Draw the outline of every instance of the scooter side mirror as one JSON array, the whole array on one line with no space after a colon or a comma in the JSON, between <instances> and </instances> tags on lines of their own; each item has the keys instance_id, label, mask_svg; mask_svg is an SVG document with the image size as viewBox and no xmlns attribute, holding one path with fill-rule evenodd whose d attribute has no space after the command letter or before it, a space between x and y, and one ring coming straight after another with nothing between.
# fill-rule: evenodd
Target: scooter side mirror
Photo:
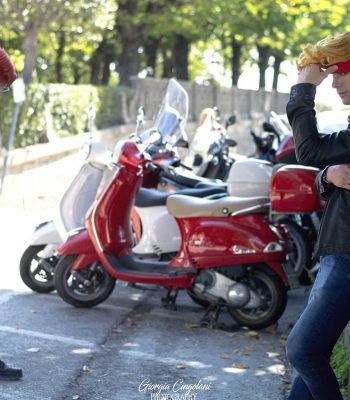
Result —
<instances>
[{"instance_id":1,"label":"scooter side mirror","mask_svg":"<svg viewBox=\"0 0 350 400\"><path fill-rule=\"evenodd\" d=\"M193 164L193 166L200 166L203 162L203 157L199 154L195 154Z\"/></svg>"},{"instance_id":2,"label":"scooter side mirror","mask_svg":"<svg viewBox=\"0 0 350 400\"><path fill-rule=\"evenodd\" d=\"M264 131L272 133L277 133L275 128L274 127L271 123L264 121L262 125Z\"/></svg>"},{"instance_id":3,"label":"scooter side mirror","mask_svg":"<svg viewBox=\"0 0 350 400\"><path fill-rule=\"evenodd\" d=\"M233 139L227 138L225 140L225 144L230 147L234 147L237 146L237 142Z\"/></svg>"},{"instance_id":4,"label":"scooter side mirror","mask_svg":"<svg viewBox=\"0 0 350 400\"><path fill-rule=\"evenodd\" d=\"M177 147L184 148L188 149L189 147L189 142L187 140L183 139L179 139L176 143L175 146Z\"/></svg>"},{"instance_id":5,"label":"scooter side mirror","mask_svg":"<svg viewBox=\"0 0 350 400\"><path fill-rule=\"evenodd\" d=\"M235 115L231 115L226 121L225 126L226 129L230 126L235 124L236 122L236 117Z\"/></svg>"}]
</instances>

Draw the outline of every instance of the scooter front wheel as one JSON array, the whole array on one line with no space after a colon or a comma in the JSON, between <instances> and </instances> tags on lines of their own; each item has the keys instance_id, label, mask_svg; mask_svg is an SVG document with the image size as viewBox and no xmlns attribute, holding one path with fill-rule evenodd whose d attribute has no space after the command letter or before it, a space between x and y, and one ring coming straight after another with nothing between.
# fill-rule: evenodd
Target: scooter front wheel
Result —
<instances>
[{"instance_id":1,"label":"scooter front wheel","mask_svg":"<svg viewBox=\"0 0 350 400\"><path fill-rule=\"evenodd\" d=\"M53 256L52 257L43 259L40 255L46 246L44 245L30 245L24 252L20 260L20 275L24 283L32 290L41 293L48 293L54 290L55 288L53 280L53 270L57 261L57 257Z\"/></svg>"},{"instance_id":2,"label":"scooter front wheel","mask_svg":"<svg viewBox=\"0 0 350 400\"><path fill-rule=\"evenodd\" d=\"M87 308L95 306L99 304L108 298L112 292L115 286L115 280L102 266L99 262L96 262L83 269L77 270L72 269L73 264L76 259L76 256L64 256L59 261L55 270L54 281L57 292L62 299L68 303L76 307L83 307Z\"/></svg>"},{"instance_id":3,"label":"scooter front wheel","mask_svg":"<svg viewBox=\"0 0 350 400\"><path fill-rule=\"evenodd\" d=\"M260 304L258 307L252 308L246 306L241 308L237 308L228 306L228 311L235 320L241 325L254 329L261 329L269 326L278 321L285 309L287 302L287 290L283 282L276 274L272 274L261 269L254 269L249 272L249 276L245 279L244 283L259 296Z\"/></svg>"}]
</instances>

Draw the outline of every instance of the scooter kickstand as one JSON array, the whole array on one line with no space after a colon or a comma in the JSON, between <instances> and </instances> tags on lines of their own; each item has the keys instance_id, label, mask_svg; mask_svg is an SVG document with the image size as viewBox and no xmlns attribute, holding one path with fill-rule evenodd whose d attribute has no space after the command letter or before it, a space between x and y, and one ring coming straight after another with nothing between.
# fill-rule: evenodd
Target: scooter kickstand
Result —
<instances>
[{"instance_id":1,"label":"scooter kickstand","mask_svg":"<svg viewBox=\"0 0 350 400\"><path fill-rule=\"evenodd\" d=\"M212 328L216 326L221 309L222 305L221 302L217 302L219 303L211 303L207 308L203 316L200 320L200 325L204 327L208 327Z\"/></svg>"},{"instance_id":2,"label":"scooter kickstand","mask_svg":"<svg viewBox=\"0 0 350 400\"><path fill-rule=\"evenodd\" d=\"M169 289L167 292L166 296L161 298L162 306L171 310L176 311L177 309L176 305L176 301L178 293L178 290L175 290Z\"/></svg>"}]
</instances>

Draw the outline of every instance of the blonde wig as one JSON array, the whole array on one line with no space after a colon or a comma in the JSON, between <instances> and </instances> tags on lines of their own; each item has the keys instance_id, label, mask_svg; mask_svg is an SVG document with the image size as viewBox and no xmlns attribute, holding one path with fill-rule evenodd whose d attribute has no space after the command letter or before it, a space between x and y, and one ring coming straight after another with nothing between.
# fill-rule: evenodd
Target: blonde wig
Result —
<instances>
[{"instance_id":1,"label":"blonde wig","mask_svg":"<svg viewBox=\"0 0 350 400\"><path fill-rule=\"evenodd\" d=\"M350 60L350 32L346 32L339 35L333 36L329 36L313 45L309 44L305 46L297 61L297 67L299 71L307 65L312 64L319 64L323 67L327 67L336 63L343 61Z\"/></svg>"}]
</instances>

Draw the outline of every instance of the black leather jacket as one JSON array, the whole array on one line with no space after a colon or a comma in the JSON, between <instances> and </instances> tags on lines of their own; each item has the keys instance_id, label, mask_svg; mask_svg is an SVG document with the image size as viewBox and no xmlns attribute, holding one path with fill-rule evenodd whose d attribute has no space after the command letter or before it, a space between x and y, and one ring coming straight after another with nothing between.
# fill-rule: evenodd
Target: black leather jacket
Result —
<instances>
[{"instance_id":1,"label":"black leather jacket","mask_svg":"<svg viewBox=\"0 0 350 400\"><path fill-rule=\"evenodd\" d=\"M316 92L316 85L304 83L292 86L290 99L287 105L287 116L292 127L296 150L296 155L299 163L320 168L324 168L329 165L350 163L350 129L346 129L327 135L319 133L317 128L314 107L314 100ZM350 191L324 182L323 178L324 170L318 174L315 184L318 193L326 202L314 255L341 254L350 254Z\"/></svg>"}]
</instances>

